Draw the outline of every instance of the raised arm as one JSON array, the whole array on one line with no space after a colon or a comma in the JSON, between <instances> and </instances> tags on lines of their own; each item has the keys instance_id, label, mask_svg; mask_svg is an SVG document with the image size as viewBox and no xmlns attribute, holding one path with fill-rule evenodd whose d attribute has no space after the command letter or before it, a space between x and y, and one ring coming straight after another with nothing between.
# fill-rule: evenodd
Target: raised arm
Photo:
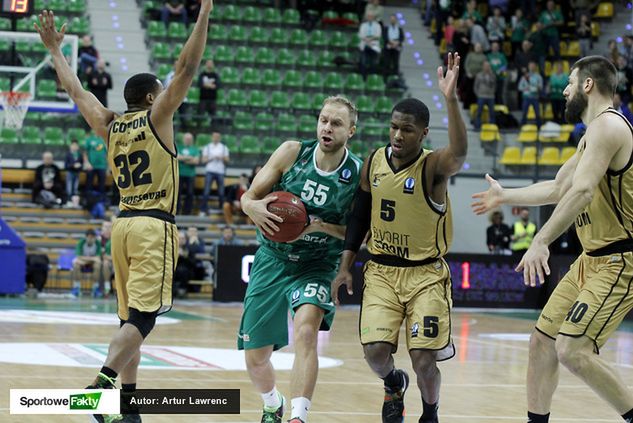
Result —
<instances>
[{"instance_id":1,"label":"raised arm","mask_svg":"<svg viewBox=\"0 0 633 423\"><path fill-rule=\"evenodd\" d=\"M457 173L462 167L465 161L467 152L467 136L465 124L462 117L459 104L456 93L456 86L459 73L460 63L460 56L456 53L448 53L448 58L447 71L445 76L441 65L438 69L438 85L444 96L447 104L448 118L448 131L449 143L447 147L436 151L432 153L433 158L430 164L435 170L435 175L440 175L447 178Z\"/></svg>"},{"instance_id":2,"label":"raised arm","mask_svg":"<svg viewBox=\"0 0 633 423\"><path fill-rule=\"evenodd\" d=\"M192 32L184 46L175 65L174 75L169 85L156 99L152 107L151 120L162 140L169 147L173 146L173 126L172 117L185 98L193 80L197 73L206 44L209 20L209 16L213 8L213 0L202 0L199 16Z\"/></svg>"},{"instance_id":3,"label":"raised arm","mask_svg":"<svg viewBox=\"0 0 633 423\"><path fill-rule=\"evenodd\" d=\"M115 113L104 107L102 103L90 92L84 89L76 74L73 71L66 60L61 50L61 45L65 36L66 24L64 23L58 32L54 22L54 15L52 11L43 10L39 17L39 25L34 23L35 28L39 34L42 42L49 51L51 55L54 67L61 84L70 97L77 106L80 112L95 133L100 137L106 139L110 122L115 118Z\"/></svg>"}]
</instances>

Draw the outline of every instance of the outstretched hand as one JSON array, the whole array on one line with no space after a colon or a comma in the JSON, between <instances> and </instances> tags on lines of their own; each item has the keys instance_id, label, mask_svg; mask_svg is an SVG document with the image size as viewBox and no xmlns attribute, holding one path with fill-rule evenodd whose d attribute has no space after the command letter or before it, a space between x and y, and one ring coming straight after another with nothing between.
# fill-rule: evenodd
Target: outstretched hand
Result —
<instances>
[{"instance_id":1,"label":"outstretched hand","mask_svg":"<svg viewBox=\"0 0 633 423\"><path fill-rule=\"evenodd\" d=\"M475 201L471 205L473 212L478 215L486 213L497 208L502 202L502 195L503 189L499 183L488 174L486 174L486 179L490 185L489 189L486 191L473 194L472 197Z\"/></svg>"},{"instance_id":2,"label":"outstretched hand","mask_svg":"<svg viewBox=\"0 0 633 423\"><path fill-rule=\"evenodd\" d=\"M51 11L44 10L39 15L39 21L40 25L34 22L34 27L39 34L44 45L50 51L60 48L62 42L64 38L66 30L66 23L64 23L58 32L55 26L55 20L54 13Z\"/></svg>"},{"instance_id":3,"label":"outstretched hand","mask_svg":"<svg viewBox=\"0 0 633 423\"><path fill-rule=\"evenodd\" d=\"M456 98L456 87L459 74L460 57L458 53L453 53L449 52L448 55L447 66L447 70L445 75L442 65L437 68L438 78L438 85L445 98L448 99Z\"/></svg>"}]
</instances>

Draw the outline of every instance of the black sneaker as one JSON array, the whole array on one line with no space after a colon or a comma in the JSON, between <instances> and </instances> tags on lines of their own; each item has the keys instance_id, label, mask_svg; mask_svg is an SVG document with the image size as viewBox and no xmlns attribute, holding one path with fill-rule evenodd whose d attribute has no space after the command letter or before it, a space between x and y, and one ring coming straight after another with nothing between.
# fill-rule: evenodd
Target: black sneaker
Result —
<instances>
[{"instance_id":1,"label":"black sneaker","mask_svg":"<svg viewBox=\"0 0 633 423\"><path fill-rule=\"evenodd\" d=\"M426 420L421 417L420 416L419 423L439 423L439 419L437 418L435 418L431 420L426 419Z\"/></svg>"},{"instance_id":2,"label":"black sneaker","mask_svg":"<svg viewBox=\"0 0 633 423\"><path fill-rule=\"evenodd\" d=\"M123 415L123 420L121 420L121 423L142 423L142 420L139 414L125 414L127 415Z\"/></svg>"},{"instance_id":3,"label":"black sneaker","mask_svg":"<svg viewBox=\"0 0 633 423\"><path fill-rule=\"evenodd\" d=\"M382 409L382 423L403 423L405 414L404 403L404 396L409 384L409 375L403 370L398 369L397 372L402 375L402 386L396 390L394 390L386 386L384 387L385 393L384 401Z\"/></svg>"},{"instance_id":4,"label":"black sneaker","mask_svg":"<svg viewBox=\"0 0 633 423\"><path fill-rule=\"evenodd\" d=\"M87 386L86 389L116 389L114 381L107 376L100 372L91 385ZM105 415L100 415L96 414L91 416L93 422L100 423L118 423L123 422L123 417L121 414Z\"/></svg>"}]
</instances>

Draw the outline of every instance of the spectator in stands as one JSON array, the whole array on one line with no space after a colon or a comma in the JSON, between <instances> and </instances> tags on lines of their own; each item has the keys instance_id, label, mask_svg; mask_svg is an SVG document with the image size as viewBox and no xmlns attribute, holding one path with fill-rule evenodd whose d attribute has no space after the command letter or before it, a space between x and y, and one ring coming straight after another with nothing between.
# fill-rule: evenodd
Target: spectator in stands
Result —
<instances>
[{"instance_id":1,"label":"spectator in stands","mask_svg":"<svg viewBox=\"0 0 633 423\"><path fill-rule=\"evenodd\" d=\"M611 38L608 42L608 46L607 50L604 55L605 57L609 58L612 62L613 64L617 66L619 55L620 57L620 52L618 48L616 40L612 39Z\"/></svg>"},{"instance_id":2,"label":"spectator in stands","mask_svg":"<svg viewBox=\"0 0 633 423\"><path fill-rule=\"evenodd\" d=\"M399 70L400 54L403 46L404 38L404 31L399 25L396 16L392 14L390 17L389 25L384 28L383 27L384 45L383 53L385 58L385 75L395 75L399 74Z\"/></svg>"},{"instance_id":3,"label":"spectator in stands","mask_svg":"<svg viewBox=\"0 0 633 423\"><path fill-rule=\"evenodd\" d=\"M524 73L520 78L519 86L519 90L522 94L522 116L521 125L526 124L529 107L532 106L535 114L537 127L541 127L539 102L540 94L543 88L543 80L537 69L536 62L530 60L528 67L528 72Z\"/></svg>"},{"instance_id":4,"label":"spectator in stands","mask_svg":"<svg viewBox=\"0 0 633 423\"><path fill-rule=\"evenodd\" d=\"M220 78L215 69L213 60L207 60L203 69L198 78L198 86L200 89L199 114L208 113L212 118L216 113L216 108L217 92L220 86Z\"/></svg>"},{"instance_id":5,"label":"spectator in stands","mask_svg":"<svg viewBox=\"0 0 633 423\"><path fill-rule=\"evenodd\" d=\"M198 147L194 145L194 138L192 134L188 132L183 135L183 145L178 147L179 177L179 188L180 194L178 202L178 213L186 215L190 215L192 211L194 197L196 166L200 164L200 151ZM181 200L184 194L184 201Z\"/></svg>"},{"instance_id":6,"label":"spectator in stands","mask_svg":"<svg viewBox=\"0 0 633 423\"><path fill-rule=\"evenodd\" d=\"M483 18L477 9L477 0L468 0L466 4L466 9L462 15L460 19L466 20L470 19L474 22L478 24L483 24L484 22Z\"/></svg>"},{"instance_id":7,"label":"spectator in stands","mask_svg":"<svg viewBox=\"0 0 633 423\"><path fill-rule=\"evenodd\" d=\"M227 186L226 193L226 200L223 207L224 220L227 225L232 225L234 222L234 214L242 212L241 203L241 197L248 189L250 185L248 174L242 174L238 183Z\"/></svg>"},{"instance_id":8,"label":"spectator in stands","mask_svg":"<svg viewBox=\"0 0 633 423\"><path fill-rule=\"evenodd\" d=\"M369 0L366 5L364 15L366 18L369 13L374 16L376 22L382 26L383 25L384 7L380 4L380 0Z\"/></svg>"},{"instance_id":9,"label":"spectator in stands","mask_svg":"<svg viewBox=\"0 0 633 423\"><path fill-rule=\"evenodd\" d=\"M515 57L516 53L521 50L522 44L526 37L530 28L530 22L524 17L522 8L518 8L515 12L511 19L511 35L512 53L512 57Z\"/></svg>"},{"instance_id":10,"label":"spectator in stands","mask_svg":"<svg viewBox=\"0 0 633 423\"><path fill-rule=\"evenodd\" d=\"M366 80L367 73L374 72L377 66L381 50L382 30L380 25L375 20L375 15L369 13L365 15L365 21L360 25L358 34L360 41L359 47L360 51L360 72Z\"/></svg>"},{"instance_id":11,"label":"spectator in stands","mask_svg":"<svg viewBox=\"0 0 633 423\"><path fill-rule=\"evenodd\" d=\"M186 247L187 242L187 238L184 231L179 231L179 246L178 259L173 278L173 295L179 298L183 298L185 297L189 287L189 282L194 276L194 264L189 257L189 253Z\"/></svg>"},{"instance_id":12,"label":"spectator in stands","mask_svg":"<svg viewBox=\"0 0 633 423\"><path fill-rule=\"evenodd\" d=\"M72 292L74 296L81 296L81 283L82 273L90 273L93 284L93 292L97 294L99 276L101 271L101 256L102 254L101 245L97 240L95 231L92 229L88 229L85 234L85 237L78 242L75 249L75 258L73 262L72 281L73 279Z\"/></svg>"},{"instance_id":13,"label":"spectator in stands","mask_svg":"<svg viewBox=\"0 0 633 423\"><path fill-rule=\"evenodd\" d=\"M501 42L505 39L506 23L505 17L501 14L501 10L498 6L493 9L493 15L489 16L487 20L486 27L488 34L488 38L490 42Z\"/></svg>"},{"instance_id":14,"label":"spectator in stands","mask_svg":"<svg viewBox=\"0 0 633 423\"><path fill-rule=\"evenodd\" d=\"M84 35L81 39L81 44L78 49L79 67L82 75L83 74L87 73L89 69L94 67L97 62L99 58L99 54L96 48L94 47L92 39L90 35Z\"/></svg>"},{"instance_id":15,"label":"spectator in stands","mask_svg":"<svg viewBox=\"0 0 633 423\"><path fill-rule=\"evenodd\" d=\"M513 256L520 260L529 248L537 231L536 225L529 220L529 209L526 207L522 207L519 213L519 220L516 221L513 226L513 233L511 237L512 243L511 247Z\"/></svg>"},{"instance_id":16,"label":"spectator in stands","mask_svg":"<svg viewBox=\"0 0 633 423\"><path fill-rule=\"evenodd\" d=\"M529 34L527 39L529 40L532 46L531 50L535 57L538 61L539 71L543 77L544 74L546 57L547 57L548 53L546 37L544 30L543 24L539 21L534 26L534 30Z\"/></svg>"},{"instance_id":17,"label":"spectator in stands","mask_svg":"<svg viewBox=\"0 0 633 423\"><path fill-rule=\"evenodd\" d=\"M106 107L108 107L108 101L107 94L108 90L112 89L112 77L106 70L106 63L102 58L97 61L96 67L91 70L87 75L87 82L89 91L93 93L98 100Z\"/></svg>"},{"instance_id":18,"label":"spectator in stands","mask_svg":"<svg viewBox=\"0 0 633 423\"><path fill-rule=\"evenodd\" d=\"M229 160L229 150L221 141L221 135L218 131L212 133L212 142L204 147L202 153L202 163L205 164L205 179L202 202L200 213L201 217L207 214L208 208L208 202L211 185L216 182L217 189L219 200L219 208L222 209L224 201L224 177L226 166Z\"/></svg>"},{"instance_id":19,"label":"spectator in stands","mask_svg":"<svg viewBox=\"0 0 633 423\"><path fill-rule=\"evenodd\" d=\"M528 66L530 61L537 61L538 57L534 53L532 50L532 44L529 40L524 40L521 45L521 49L515 54L514 64L520 76L528 72Z\"/></svg>"},{"instance_id":20,"label":"spectator in stands","mask_svg":"<svg viewBox=\"0 0 633 423\"><path fill-rule=\"evenodd\" d=\"M500 9L503 15L506 15L508 12L509 1L507 0L489 0L488 3L490 8L494 8L496 7Z\"/></svg>"},{"instance_id":21,"label":"spectator in stands","mask_svg":"<svg viewBox=\"0 0 633 423\"><path fill-rule=\"evenodd\" d=\"M200 10L201 4L201 0L186 0L186 5L188 21L195 22L197 21Z\"/></svg>"},{"instance_id":22,"label":"spectator in stands","mask_svg":"<svg viewBox=\"0 0 633 423\"><path fill-rule=\"evenodd\" d=\"M627 62L627 67L633 68L633 35L625 35L623 39L623 44L621 50L621 54L626 58Z\"/></svg>"},{"instance_id":23,"label":"spectator in stands","mask_svg":"<svg viewBox=\"0 0 633 423\"><path fill-rule=\"evenodd\" d=\"M494 211L490 216L490 221L491 225L488 227L486 232L487 244L489 252L493 254L511 255L510 245L510 241L512 234L511 228L503 222L504 214L500 211Z\"/></svg>"},{"instance_id":24,"label":"spectator in stands","mask_svg":"<svg viewBox=\"0 0 633 423\"><path fill-rule=\"evenodd\" d=\"M623 102L628 103L631 99L631 88L633 81L633 70L627 66L627 61L623 55L618 56L616 67L618 80L616 91L620 96Z\"/></svg>"},{"instance_id":25,"label":"spectator in stands","mask_svg":"<svg viewBox=\"0 0 633 423\"><path fill-rule=\"evenodd\" d=\"M481 127L481 117L484 105L488 107L489 121L491 123L495 123L495 114L494 110L495 100L496 77L488 61L483 61L482 70L476 74L474 85L474 92L477 98L477 112L474 126L478 131Z\"/></svg>"},{"instance_id":26,"label":"spectator in stands","mask_svg":"<svg viewBox=\"0 0 633 423\"><path fill-rule=\"evenodd\" d=\"M508 65L506 57L500 50L500 46L499 42L491 42L491 51L487 54L487 59L496 77L495 100L496 104L505 104L503 91L507 70L507 65Z\"/></svg>"},{"instance_id":27,"label":"spectator in stands","mask_svg":"<svg viewBox=\"0 0 633 423\"><path fill-rule=\"evenodd\" d=\"M86 140L83 155L84 167L87 172L86 189L86 197L97 197L99 201L105 202L105 180L107 168L107 149L104 140L91 132ZM95 176L97 179L97 185L94 184Z\"/></svg>"},{"instance_id":28,"label":"spectator in stands","mask_svg":"<svg viewBox=\"0 0 633 423\"><path fill-rule=\"evenodd\" d=\"M562 62L559 61L555 63L553 71L550 75L546 90L552 106L553 118L555 122L560 124L564 123L564 113L566 104L566 100L563 92L568 84L568 74L564 72Z\"/></svg>"},{"instance_id":29,"label":"spectator in stands","mask_svg":"<svg viewBox=\"0 0 633 423\"><path fill-rule=\"evenodd\" d=\"M205 254L205 245L203 241L200 237L197 227L193 226L189 226L187 230L187 237L186 248L190 257L194 257L199 254Z\"/></svg>"},{"instance_id":30,"label":"spectator in stands","mask_svg":"<svg viewBox=\"0 0 633 423\"><path fill-rule=\"evenodd\" d=\"M583 15L591 16L593 10L602 0L570 0L570 5L574 11L575 21L577 25L580 22L582 14Z\"/></svg>"},{"instance_id":31,"label":"spectator in stands","mask_svg":"<svg viewBox=\"0 0 633 423\"><path fill-rule=\"evenodd\" d=\"M555 60L560 60L560 42L559 27L564 24L563 16L553 0L548 0L547 3L546 10L542 11L539 17L539 21L543 26L544 37L546 44L546 54L548 51L549 47L551 47L554 53ZM542 68L540 72L543 72Z\"/></svg>"},{"instance_id":32,"label":"spectator in stands","mask_svg":"<svg viewBox=\"0 0 633 423\"><path fill-rule=\"evenodd\" d=\"M474 45L474 51L470 52L467 57L464 66L466 73L466 77L464 81L464 96L463 101L465 107L470 107L470 105L476 101L473 90L475 77L483 68L483 63L488 60L483 52L482 45L478 43Z\"/></svg>"},{"instance_id":33,"label":"spectator in stands","mask_svg":"<svg viewBox=\"0 0 633 423\"><path fill-rule=\"evenodd\" d=\"M102 280L100 280L99 289L105 298L111 293L112 289L112 284L111 284L114 272L111 253L111 234L113 222L108 220L103 220L99 236L99 242L101 246L102 254Z\"/></svg>"},{"instance_id":34,"label":"spectator in stands","mask_svg":"<svg viewBox=\"0 0 633 423\"><path fill-rule=\"evenodd\" d=\"M79 173L83 167L83 157L79 149L78 140L72 139L70 144L68 152L65 159L66 181L66 193L68 197L68 204L75 206L79 206L79 193L78 189L79 181Z\"/></svg>"},{"instance_id":35,"label":"spectator in stands","mask_svg":"<svg viewBox=\"0 0 633 423\"><path fill-rule=\"evenodd\" d=\"M56 205L63 205L66 201L66 195L61 177L61 171L58 166L54 163L52 151L45 151L42 156L42 164L36 168L32 191L32 201L42 205L46 208L50 208Z\"/></svg>"},{"instance_id":36,"label":"spectator in stands","mask_svg":"<svg viewBox=\"0 0 633 423\"><path fill-rule=\"evenodd\" d=\"M626 117L626 118L633 126L633 114L627 104L622 102L620 95L616 93L614 96L613 105L614 109L619 112Z\"/></svg>"},{"instance_id":37,"label":"spectator in stands","mask_svg":"<svg viewBox=\"0 0 633 423\"><path fill-rule=\"evenodd\" d=\"M469 31L466 22L462 20L456 20L455 23L455 32L453 36L453 47L454 51L458 53L461 58L461 62L464 63L470 51L471 46L470 43ZM466 75L462 72L460 72L460 78ZM444 61L446 62L446 58Z\"/></svg>"},{"instance_id":38,"label":"spectator in stands","mask_svg":"<svg viewBox=\"0 0 633 423\"><path fill-rule=\"evenodd\" d=\"M167 0L164 5L161 11L161 19L166 27L171 20L179 20L186 25L188 20L187 11L183 0Z\"/></svg>"},{"instance_id":39,"label":"spectator in stands","mask_svg":"<svg viewBox=\"0 0 633 423\"><path fill-rule=\"evenodd\" d=\"M592 34L590 18L587 14L582 14L576 28L576 35L579 41L581 56L582 57L589 55L589 51L592 47Z\"/></svg>"},{"instance_id":40,"label":"spectator in stands","mask_svg":"<svg viewBox=\"0 0 633 423\"><path fill-rule=\"evenodd\" d=\"M490 48L490 44L487 36L483 27L477 23L472 19L466 19L466 24L469 29L470 33L470 41L471 45L475 46L476 44L480 44L482 48L482 51L488 51Z\"/></svg>"},{"instance_id":41,"label":"spectator in stands","mask_svg":"<svg viewBox=\"0 0 633 423\"><path fill-rule=\"evenodd\" d=\"M444 27L444 38L446 42L447 51L452 52L454 48L454 44L453 41L456 30L455 22L453 17L449 16L446 24Z\"/></svg>"},{"instance_id":42,"label":"spectator in stands","mask_svg":"<svg viewBox=\"0 0 633 423\"><path fill-rule=\"evenodd\" d=\"M438 0L435 7L436 32L435 33L435 45L438 46L440 45L443 34L443 26L447 21L448 18L451 14L451 0Z\"/></svg>"},{"instance_id":43,"label":"spectator in stands","mask_svg":"<svg viewBox=\"0 0 633 423\"><path fill-rule=\"evenodd\" d=\"M233 226L224 226L222 233L222 237L214 243L215 247L222 245L240 245L242 244L240 240L236 238L235 234L235 230Z\"/></svg>"}]
</instances>

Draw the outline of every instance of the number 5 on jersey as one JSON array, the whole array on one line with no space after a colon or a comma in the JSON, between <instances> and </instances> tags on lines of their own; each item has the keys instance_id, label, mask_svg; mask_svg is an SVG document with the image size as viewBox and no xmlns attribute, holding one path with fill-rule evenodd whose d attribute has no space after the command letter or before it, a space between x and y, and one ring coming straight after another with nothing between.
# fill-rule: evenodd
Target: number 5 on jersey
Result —
<instances>
[{"instance_id":1,"label":"number 5 on jersey","mask_svg":"<svg viewBox=\"0 0 633 423\"><path fill-rule=\"evenodd\" d=\"M312 201L315 205L320 206L324 204L327 200L327 193L330 188L309 179L306 181L302 190L301 196L302 200L308 202Z\"/></svg>"}]
</instances>

